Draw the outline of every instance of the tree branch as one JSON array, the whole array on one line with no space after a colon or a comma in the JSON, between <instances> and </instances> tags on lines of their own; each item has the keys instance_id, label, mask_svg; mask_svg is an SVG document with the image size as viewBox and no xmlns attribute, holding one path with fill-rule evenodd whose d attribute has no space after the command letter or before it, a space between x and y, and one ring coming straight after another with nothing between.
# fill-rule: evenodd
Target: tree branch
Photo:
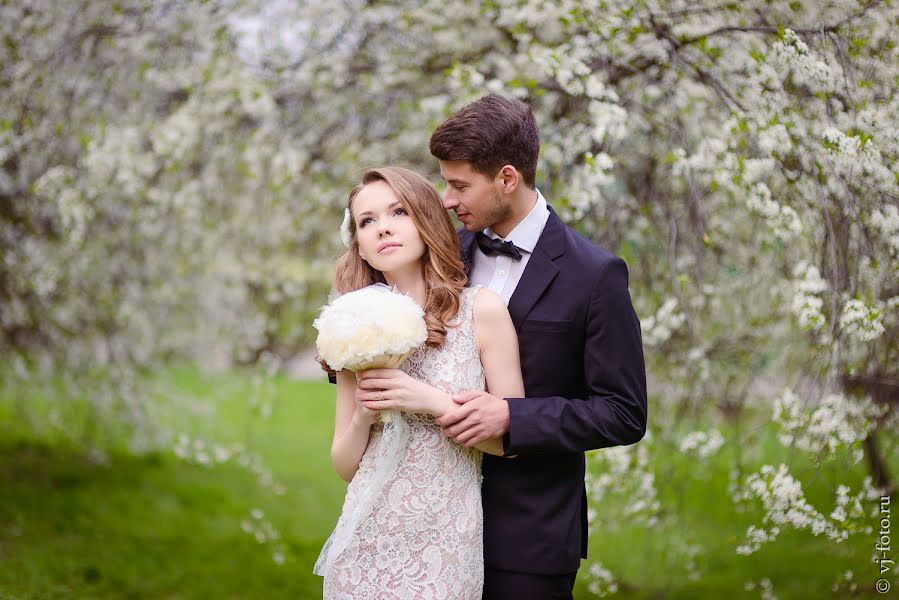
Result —
<instances>
[{"instance_id":1,"label":"tree branch","mask_svg":"<svg viewBox=\"0 0 899 600\"><path fill-rule=\"evenodd\" d=\"M725 26L679 41L684 45L690 45L703 39L729 33L755 33L776 34L780 32L780 28L768 26ZM832 25L824 25L812 28L789 28L798 34L811 35L826 33L837 33L841 27L852 21L862 17L870 10L882 2L882 0L870 0L861 10Z\"/></svg>"}]
</instances>

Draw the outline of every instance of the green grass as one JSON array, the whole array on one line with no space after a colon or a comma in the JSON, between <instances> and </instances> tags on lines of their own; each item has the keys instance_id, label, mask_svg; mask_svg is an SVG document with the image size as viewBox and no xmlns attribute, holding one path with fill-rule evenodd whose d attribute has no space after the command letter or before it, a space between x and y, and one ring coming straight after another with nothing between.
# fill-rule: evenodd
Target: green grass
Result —
<instances>
[{"instance_id":1,"label":"green grass","mask_svg":"<svg viewBox=\"0 0 899 600\"><path fill-rule=\"evenodd\" d=\"M280 497L263 488L248 470L232 463L208 467L189 465L169 452L137 457L121 452L110 456L107 464L95 464L72 446L60 443L48 445L6 429L0 438L0 598L320 598L321 579L311 574L311 567L340 509L345 487L329 466L328 451L333 420L329 384L280 380L273 416L252 428L252 446L287 491ZM184 430L201 438L213 433L219 442L247 441L249 378L239 374L205 379L190 371L172 372L171 379L182 391L215 401L206 417L185 419ZM254 508L261 508L283 537L287 559L281 566L274 562L269 545L262 545L240 528Z\"/></svg>"},{"instance_id":2,"label":"green grass","mask_svg":"<svg viewBox=\"0 0 899 600\"><path fill-rule=\"evenodd\" d=\"M247 399L253 394L252 375L238 372L211 377L186 368L162 373L160 380L192 398L193 413L160 402L159 419L191 436L223 443L241 442L258 454L287 493L278 496L261 485L249 470L231 462L210 467L191 465L168 451L136 457L122 450L110 453L107 461L96 462L53 430L25 433L8 397L0 397L0 600L74 598L261 598L320 598L322 582L310 570L340 511L345 487L331 468L328 454L333 423L333 386L276 377L270 418L252 418ZM591 554L613 571L620 584L619 598L759 598L759 591L744 591L744 582L769 577L779 598L839 598L847 595L829 591L838 571L853 570L860 587L859 597L875 597L876 565L870 561L875 537L856 536L843 545L789 531L748 558L733 551L754 515L736 513L726 490L733 446L729 445L699 474L692 460L657 450L652 454L662 503L662 524L651 529L626 522L611 524L591 536ZM240 528L253 509L260 509L281 535L286 559L283 565L271 559L276 545L260 543ZM796 463L775 441L770 432L762 431L755 461ZM702 578L689 580L678 542L702 546L696 560ZM826 496L829 483L825 476L807 489L811 502ZM600 515L616 513L626 499L613 496L597 507ZM30 409L39 414L54 399L34 397ZM859 467L833 476L856 481L865 473ZM576 587L576 598L590 598L583 576Z\"/></svg>"},{"instance_id":3,"label":"green grass","mask_svg":"<svg viewBox=\"0 0 899 600\"><path fill-rule=\"evenodd\" d=\"M850 596L846 590L834 592L832 587L839 574L851 569L858 586L855 597L881 597L872 590L879 575L870 559L876 535L859 534L840 544L784 527L777 541L762 545L760 551L748 556L736 555L735 548L743 542L746 527L758 521L759 511L738 512L730 499L727 474L735 461L733 446L725 445L717 456L704 465L679 455L656 451L653 461L661 503L662 523L651 528L627 524L593 532L590 547L591 558L597 558L620 579L621 597L681 599L708 598L760 598L762 593L743 589L746 582L770 579L778 599L843 598ZM787 463L804 484L806 499L820 510L832 510L832 489L839 483L857 486L866 473L860 465L841 473L825 473L816 479L811 473L812 463L805 457L795 456L778 444L773 429L764 429L759 441L763 462L769 464ZM689 578L681 542L686 545L697 544L702 548L695 560L702 577L694 581ZM622 498L614 498L598 511L614 511ZM583 598L589 598L581 578L578 586ZM744 465L746 473L756 470L757 463ZM892 460L893 472L898 464Z\"/></svg>"}]
</instances>

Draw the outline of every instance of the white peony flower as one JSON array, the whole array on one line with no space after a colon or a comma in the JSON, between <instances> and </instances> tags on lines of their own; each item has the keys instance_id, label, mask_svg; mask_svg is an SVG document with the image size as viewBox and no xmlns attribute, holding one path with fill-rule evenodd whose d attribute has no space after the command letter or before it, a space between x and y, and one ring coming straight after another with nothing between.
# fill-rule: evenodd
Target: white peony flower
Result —
<instances>
[{"instance_id":1,"label":"white peony flower","mask_svg":"<svg viewBox=\"0 0 899 600\"><path fill-rule=\"evenodd\" d=\"M411 297L394 291L384 284L375 284L340 296L325 306L313 325L319 332L316 344L321 357L333 368L337 370L346 368L357 372L373 368L396 368L412 350L422 344L428 338L423 311Z\"/></svg>"}]
</instances>

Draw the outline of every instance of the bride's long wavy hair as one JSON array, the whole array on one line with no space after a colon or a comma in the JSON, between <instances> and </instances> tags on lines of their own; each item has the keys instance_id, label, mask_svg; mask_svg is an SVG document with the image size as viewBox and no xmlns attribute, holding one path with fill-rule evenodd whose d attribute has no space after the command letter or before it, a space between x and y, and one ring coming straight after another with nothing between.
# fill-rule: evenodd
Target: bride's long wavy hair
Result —
<instances>
[{"instance_id":1,"label":"bride's long wavy hair","mask_svg":"<svg viewBox=\"0 0 899 600\"><path fill-rule=\"evenodd\" d=\"M448 325L458 312L460 304L460 293L468 281L460 258L458 238L436 188L421 175L403 167L388 166L366 170L360 182L349 194L347 207L352 215L353 200L365 186L378 181L386 182L402 206L411 217L425 245L425 250L421 260L426 288L425 320L428 333L426 346L439 347L445 339ZM334 286L339 293L347 293L375 283L386 283L383 274L361 258L357 241L355 219L350 218L351 245L338 260Z\"/></svg>"}]
</instances>

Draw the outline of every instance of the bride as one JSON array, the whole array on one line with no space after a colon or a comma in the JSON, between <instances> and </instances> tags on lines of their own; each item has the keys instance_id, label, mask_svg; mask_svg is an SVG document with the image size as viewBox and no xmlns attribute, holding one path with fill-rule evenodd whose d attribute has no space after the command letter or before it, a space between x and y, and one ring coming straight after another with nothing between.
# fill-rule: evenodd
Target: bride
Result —
<instances>
[{"instance_id":1,"label":"bride","mask_svg":"<svg viewBox=\"0 0 899 600\"><path fill-rule=\"evenodd\" d=\"M451 394L485 388L498 397L515 398L524 396L516 334L503 299L481 286L468 288L457 237L436 189L419 174L395 166L368 170L348 198L348 250L338 261L334 287L342 294L376 283L385 283L411 296L424 310L429 338L397 369L370 370L357 375L347 370L338 372L335 427L331 455L336 472L349 483L342 513L313 570L324 578L324 599L481 599L483 583L483 524L480 490L481 452L502 455L502 439L491 439L474 448L462 447L444 435L434 420L455 406ZM386 425L379 421L379 410L402 411Z\"/></svg>"}]
</instances>

